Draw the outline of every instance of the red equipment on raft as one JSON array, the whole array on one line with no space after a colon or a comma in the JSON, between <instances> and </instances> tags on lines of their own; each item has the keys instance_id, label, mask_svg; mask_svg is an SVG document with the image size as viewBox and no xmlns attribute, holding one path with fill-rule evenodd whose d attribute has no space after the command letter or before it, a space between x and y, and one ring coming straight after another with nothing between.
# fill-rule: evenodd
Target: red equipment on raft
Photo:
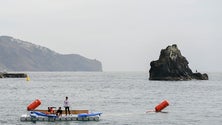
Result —
<instances>
[{"instance_id":1,"label":"red equipment on raft","mask_svg":"<svg viewBox=\"0 0 222 125\"><path fill-rule=\"evenodd\" d=\"M160 104L155 107L155 111L158 112L159 112L169 105L169 104L165 99L164 101L160 103Z\"/></svg>"},{"instance_id":2,"label":"red equipment on raft","mask_svg":"<svg viewBox=\"0 0 222 125\"><path fill-rule=\"evenodd\" d=\"M38 107L41 103L42 102L38 99L36 99L36 100L32 102L32 103L27 106L27 109L28 111L33 110Z\"/></svg>"}]
</instances>

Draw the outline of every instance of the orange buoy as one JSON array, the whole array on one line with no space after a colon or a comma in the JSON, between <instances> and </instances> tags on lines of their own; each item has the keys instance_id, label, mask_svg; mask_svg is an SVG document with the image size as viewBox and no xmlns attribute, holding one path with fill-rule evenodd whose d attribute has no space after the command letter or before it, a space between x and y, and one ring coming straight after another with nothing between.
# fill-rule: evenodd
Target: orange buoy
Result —
<instances>
[{"instance_id":1,"label":"orange buoy","mask_svg":"<svg viewBox=\"0 0 222 125\"><path fill-rule=\"evenodd\" d=\"M165 99L164 101L160 103L160 104L155 107L155 111L158 112L159 112L169 105L169 104Z\"/></svg>"},{"instance_id":2,"label":"orange buoy","mask_svg":"<svg viewBox=\"0 0 222 125\"><path fill-rule=\"evenodd\" d=\"M33 110L38 107L41 103L42 102L38 99L36 99L36 100L32 102L32 103L27 106L27 109L28 111Z\"/></svg>"}]
</instances>

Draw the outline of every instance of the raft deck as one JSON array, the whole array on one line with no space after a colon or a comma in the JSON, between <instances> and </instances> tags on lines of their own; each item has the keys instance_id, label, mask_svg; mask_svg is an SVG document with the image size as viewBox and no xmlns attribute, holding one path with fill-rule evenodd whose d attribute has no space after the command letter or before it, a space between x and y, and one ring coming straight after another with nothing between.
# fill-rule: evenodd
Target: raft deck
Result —
<instances>
[{"instance_id":1,"label":"raft deck","mask_svg":"<svg viewBox=\"0 0 222 125\"><path fill-rule=\"evenodd\" d=\"M85 113L89 113L89 110L70 110L70 113L73 114L78 114ZM47 110L46 110L37 109L33 111L37 111L45 113L48 113L48 110ZM62 114L65 114L65 110L62 110ZM55 114L57 110L54 110L54 112ZM67 113L68 115L68 112Z\"/></svg>"}]
</instances>

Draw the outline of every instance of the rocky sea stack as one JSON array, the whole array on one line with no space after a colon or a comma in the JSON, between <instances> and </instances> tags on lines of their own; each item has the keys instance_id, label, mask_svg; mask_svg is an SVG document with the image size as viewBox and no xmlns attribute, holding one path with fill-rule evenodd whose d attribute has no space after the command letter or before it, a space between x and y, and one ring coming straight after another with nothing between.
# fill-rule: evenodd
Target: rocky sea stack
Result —
<instances>
[{"instance_id":1,"label":"rocky sea stack","mask_svg":"<svg viewBox=\"0 0 222 125\"><path fill-rule=\"evenodd\" d=\"M197 72L195 73L192 72L188 65L189 63L186 59L186 58L182 56L180 50L178 49L176 44L169 46L165 49L162 49L158 60L154 61L153 60L150 64L151 67L149 71L149 79L152 80L190 80L194 79L201 80L208 80L208 76L206 73L202 74Z\"/></svg>"}]
</instances>

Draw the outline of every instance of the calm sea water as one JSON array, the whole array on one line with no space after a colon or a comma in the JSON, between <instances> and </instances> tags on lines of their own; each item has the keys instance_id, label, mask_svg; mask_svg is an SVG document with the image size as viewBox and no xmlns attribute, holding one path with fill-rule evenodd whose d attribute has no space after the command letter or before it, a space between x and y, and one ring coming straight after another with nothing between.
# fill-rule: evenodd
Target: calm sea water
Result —
<instances>
[{"instance_id":1,"label":"calm sea water","mask_svg":"<svg viewBox=\"0 0 222 125\"><path fill-rule=\"evenodd\" d=\"M0 125L28 125L32 124L39 125L105 125L146 125L150 124L161 125L213 125L222 125L222 73L209 73L210 80L206 81L199 81L195 80L189 81L148 81L148 73L144 72L32 72L27 74L29 75L31 80L27 82L26 79L0 79ZM99 122L93 121L83 122L79 121L55 122L38 122L34 123L30 122L20 122L20 115L27 113L26 108L30 103L36 99L40 99L43 103L37 108L42 109L47 109L48 106L54 106L56 107L63 106L64 97L68 95L71 105L71 109L86 109L93 111L103 112ZM170 104L164 111L164 113L144 113L148 110L151 110L165 98Z\"/></svg>"}]
</instances>

